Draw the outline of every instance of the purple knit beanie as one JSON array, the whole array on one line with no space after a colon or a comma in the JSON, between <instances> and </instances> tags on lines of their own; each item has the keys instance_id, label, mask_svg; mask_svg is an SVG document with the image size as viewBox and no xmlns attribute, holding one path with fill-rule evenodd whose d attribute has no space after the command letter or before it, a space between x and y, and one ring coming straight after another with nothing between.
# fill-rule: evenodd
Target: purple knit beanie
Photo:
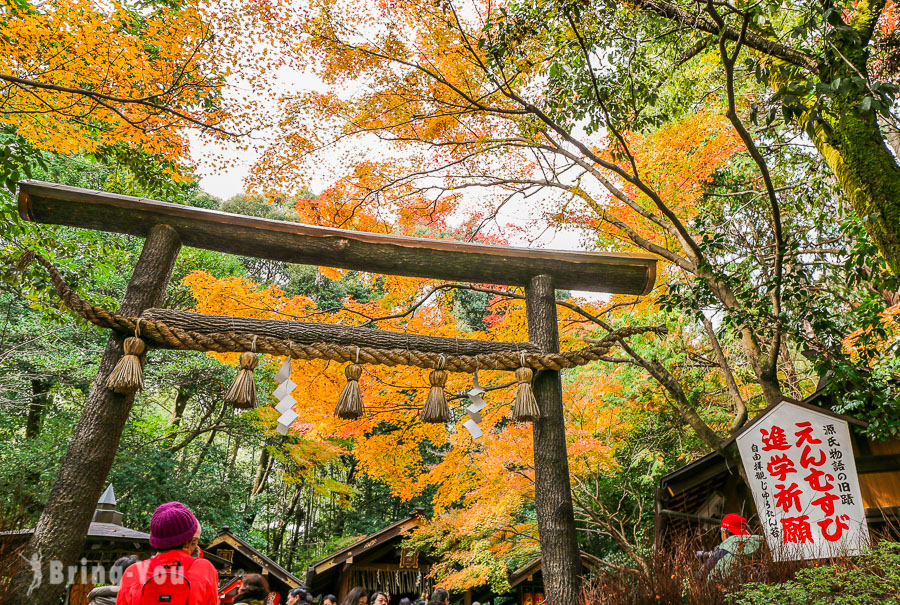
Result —
<instances>
[{"instance_id":1,"label":"purple knit beanie","mask_svg":"<svg viewBox=\"0 0 900 605\"><path fill-rule=\"evenodd\" d=\"M150 543L151 547L162 550L180 547L184 545L193 538L199 526L197 519L187 506L179 502L169 502L161 505L156 509L152 517L150 527Z\"/></svg>"}]
</instances>

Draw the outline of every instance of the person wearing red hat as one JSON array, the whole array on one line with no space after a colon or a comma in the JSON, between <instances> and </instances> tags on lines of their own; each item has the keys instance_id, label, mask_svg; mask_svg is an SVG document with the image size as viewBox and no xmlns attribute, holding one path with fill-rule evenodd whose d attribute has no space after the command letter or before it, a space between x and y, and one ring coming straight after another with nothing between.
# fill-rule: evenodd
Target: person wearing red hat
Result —
<instances>
[{"instance_id":1,"label":"person wearing red hat","mask_svg":"<svg viewBox=\"0 0 900 605\"><path fill-rule=\"evenodd\" d=\"M747 520L743 517L734 513L729 513L724 516L721 523L722 537L723 541L727 539L730 535L749 535Z\"/></svg>"},{"instance_id":2,"label":"person wearing red hat","mask_svg":"<svg viewBox=\"0 0 900 605\"><path fill-rule=\"evenodd\" d=\"M729 513L723 517L720 525L721 543L715 550L709 553L701 553L706 557L703 572L709 582L718 582L723 580L733 573L742 558L751 556L759 550L762 544L762 537L750 533L747 521L744 517L734 513Z\"/></svg>"},{"instance_id":3,"label":"person wearing red hat","mask_svg":"<svg viewBox=\"0 0 900 605\"><path fill-rule=\"evenodd\" d=\"M174 605L218 605L218 573L209 561L191 556L197 550L202 527L189 508L179 502L170 502L160 505L154 512L150 526L150 546L160 551L155 557L129 567L123 576L116 605L146 605L150 603L170 603Z\"/></svg>"}]
</instances>

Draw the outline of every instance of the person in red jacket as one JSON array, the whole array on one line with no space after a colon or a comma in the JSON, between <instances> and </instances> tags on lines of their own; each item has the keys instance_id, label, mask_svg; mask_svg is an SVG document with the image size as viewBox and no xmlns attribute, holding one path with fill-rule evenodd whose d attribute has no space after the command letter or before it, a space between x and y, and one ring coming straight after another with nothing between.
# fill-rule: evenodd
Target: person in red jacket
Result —
<instances>
[{"instance_id":1,"label":"person in red jacket","mask_svg":"<svg viewBox=\"0 0 900 605\"><path fill-rule=\"evenodd\" d=\"M200 524L188 507L178 502L170 502L161 505L156 509L151 520L150 535L150 546L160 551L155 557L130 566L123 575L116 605L143 605L162 602L183 605L218 605L218 573L209 561L190 556L197 550L201 532Z\"/></svg>"}]
</instances>

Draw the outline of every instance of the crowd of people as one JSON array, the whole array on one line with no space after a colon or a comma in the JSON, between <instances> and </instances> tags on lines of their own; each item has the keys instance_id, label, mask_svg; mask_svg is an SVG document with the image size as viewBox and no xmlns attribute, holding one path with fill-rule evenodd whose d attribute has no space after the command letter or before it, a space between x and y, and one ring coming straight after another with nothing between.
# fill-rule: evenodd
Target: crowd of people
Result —
<instances>
[{"instance_id":1,"label":"crowd of people","mask_svg":"<svg viewBox=\"0 0 900 605\"><path fill-rule=\"evenodd\" d=\"M135 555L117 560L111 568L112 585L95 588L88 595L90 605L142 605L162 603L174 605L218 605L218 573L212 564L203 557L199 545L201 525L189 508L177 501L158 506L152 517L150 527L150 546L159 551L156 556L142 561ZM722 543L712 552L697 552L705 560L700 574L716 582L729 575L739 560L759 550L763 538L750 534L746 519L734 513L725 515L721 524ZM266 605L270 592L266 578L259 574L245 574L242 579L241 588L233 601L234 605ZM390 605L389 595L380 591L369 593L364 587L354 587L339 605ZM398 605L449 605L449 592L439 587L433 590L430 601L401 599ZM318 602L303 585L292 589L287 596L286 605L311 605ZM322 599L322 605L337 605L337 597L329 594Z\"/></svg>"},{"instance_id":2,"label":"crowd of people","mask_svg":"<svg viewBox=\"0 0 900 605\"><path fill-rule=\"evenodd\" d=\"M377 590L369 595L364 587L354 587L347 595L341 603L341 605L388 605L390 601L389 595L383 592ZM408 598L401 598L398 605L449 605L449 593L446 589L438 587L433 590L430 598L427 602L423 599L413 601ZM323 605L335 605L334 596L330 595L325 598ZM331 599L330 604L328 599Z\"/></svg>"},{"instance_id":3,"label":"crowd of people","mask_svg":"<svg viewBox=\"0 0 900 605\"><path fill-rule=\"evenodd\" d=\"M218 605L218 573L212 564L204 558L199 547L202 526L190 509L180 502L169 502L157 507L152 517L150 527L150 546L159 552L153 557L143 561L136 555L120 558L112 566L110 572L112 584L95 588L88 594L89 605L141 605L163 603L174 605ZM233 605L265 605L271 591L266 578L259 574L247 574L242 577L240 590L233 600ZM362 587L355 587L348 594L340 605L390 605L390 596L378 590L370 594ZM429 601L401 599L398 605L449 605L449 594L444 588L435 588ZM285 605L311 605L318 602L304 585L289 591ZM338 605L336 596L328 593L322 600L322 605Z\"/></svg>"}]
</instances>

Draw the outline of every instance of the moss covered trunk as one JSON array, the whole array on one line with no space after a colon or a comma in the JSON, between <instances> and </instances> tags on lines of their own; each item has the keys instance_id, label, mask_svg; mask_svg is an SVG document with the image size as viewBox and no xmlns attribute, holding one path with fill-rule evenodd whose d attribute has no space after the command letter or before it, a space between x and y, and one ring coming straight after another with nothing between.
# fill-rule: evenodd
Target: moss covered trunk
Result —
<instances>
[{"instance_id":1,"label":"moss covered trunk","mask_svg":"<svg viewBox=\"0 0 900 605\"><path fill-rule=\"evenodd\" d=\"M821 125L816 129L815 144L829 165L857 213L862 219L871 238L882 252L894 273L900 273L900 167L896 158L887 145L879 126L874 112L863 112L856 100L849 96L835 101L835 116L831 122L832 131L829 136Z\"/></svg>"},{"instance_id":2,"label":"moss covered trunk","mask_svg":"<svg viewBox=\"0 0 900 605\"><path fill-rule=\"evenodd\" d=\"M815 144L829 165L870 235L895 273L900 273L900 164L888 145L880 125L877 112L864 103L866 97L876 97L870 86L868 67L874 30L885 5L885 0L859 0L845 28L837 30L826 51L820 78L823 83L863 81L867 84L854 84L832 98L830 111L823 113L832 131L827 133L821 125L815 131Z\"/></svg>"}]
</instances>

